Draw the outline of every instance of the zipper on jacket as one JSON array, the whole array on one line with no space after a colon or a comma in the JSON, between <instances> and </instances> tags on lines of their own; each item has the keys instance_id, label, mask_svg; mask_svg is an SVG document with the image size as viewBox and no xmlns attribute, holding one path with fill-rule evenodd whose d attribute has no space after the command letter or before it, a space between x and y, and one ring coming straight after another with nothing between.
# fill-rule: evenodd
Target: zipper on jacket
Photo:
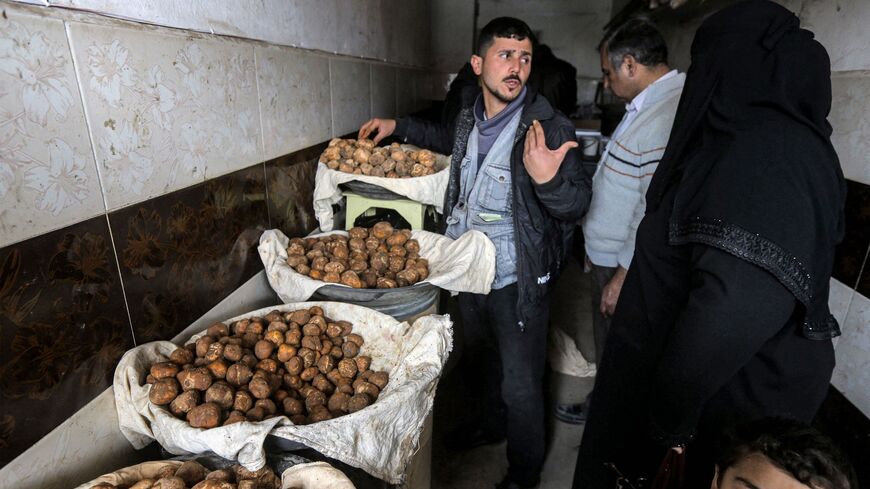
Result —
<instances>
[{"instance_id":1,"label":"zipper on jacket","mask_svg":"<svg viewBox=\"0 0 870 489\"><path fill-rule=\"evenodd\" d=\"M517 209L515 208L517 200L518 190L517 180L518 174L513 156L511 160L512 183L513 191L512 208L513 229L515 245L517 252L517 278L518 300L516 308L517 317L521 320L518 323L521 333L525 333L525 327L520 306L522 303L522 267L521 246L518 238L519 226ZM514 141L514 146L525 134L530 125L521 120Z\"/></svg>"}]
</instances>

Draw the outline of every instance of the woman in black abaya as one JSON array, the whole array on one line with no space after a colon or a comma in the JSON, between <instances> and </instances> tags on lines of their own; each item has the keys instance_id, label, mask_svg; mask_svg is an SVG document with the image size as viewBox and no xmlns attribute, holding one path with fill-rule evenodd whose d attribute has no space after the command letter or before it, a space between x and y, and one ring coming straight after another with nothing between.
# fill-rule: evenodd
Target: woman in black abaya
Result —
<instances>
[{"instance_id":1,"label":"woman in black abaya","mask_svg":"<svg viewBox=\"0 0 870 489\"><path fill-rule=\"evenodd\" d=\"M830 141L831 128L826 119L831 104L830 65L825 50L788 10L766 0L747 0L721 10L702 23L692 44L692 61L667 150L648 190L646 215L638 230L635 255L624 285L602 359L575 472L575 489L613 489L611 463L628 478L652 478L669 447L685 447L689 489L710 487L716 438L723 428L739 421L778 415L810 422L826 395L835 360L831 341L840 331L826 304L835 244L842 238L845 186L839 163Z\"/></svg>"}]
</instances>

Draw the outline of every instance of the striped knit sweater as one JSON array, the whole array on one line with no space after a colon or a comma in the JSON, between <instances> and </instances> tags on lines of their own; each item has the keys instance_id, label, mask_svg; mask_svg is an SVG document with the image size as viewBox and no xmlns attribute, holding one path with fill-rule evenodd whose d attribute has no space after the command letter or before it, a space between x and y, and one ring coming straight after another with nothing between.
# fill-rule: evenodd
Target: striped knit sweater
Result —
<instances>
[{"instance_id":1,"label":"striped knit sweater","mask_svg":"<svg viewBox=\"0 0 870 489\"><path fill-rule=\"evenodd\" d=\"M645 211L645 193L666 147L686 75L681 73L651 85L642 106L633 120L608 146L607 151L602 157L593 179L593 193L589 210L583 222L583 228L586 251L593 264L600 266L629 268L634 251L636 231Z\"/></svg>"}]
</instances>

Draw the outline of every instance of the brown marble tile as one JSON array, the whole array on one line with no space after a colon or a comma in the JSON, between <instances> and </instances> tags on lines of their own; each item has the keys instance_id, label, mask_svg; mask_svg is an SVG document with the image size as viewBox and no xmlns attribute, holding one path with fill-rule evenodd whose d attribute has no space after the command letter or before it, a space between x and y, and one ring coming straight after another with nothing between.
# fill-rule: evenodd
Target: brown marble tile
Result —
<instances>
[{"instance_id":1,"label":"brown marble tile","mask_svg":"<svg viewBox=\"0 0 870 489\"><path fill-rule=\"evenodd\" d=\"M843 242L837 247L836 251L832 276L847 286L861 290L864 295L870 294L870 277L862 277L859 285L859 275L870 245L870 185L869 185L847 179L847 195L845 207L846 223L846 232Z\"/></svg>"},{"instance_id":2,"label":"brown marble tile","mask_svg":"<svg viewBox=\"0 0 870 489\"><path fill-rule=\"evenodd\" d=\"M266 174L268 189L270 219L273 227L280 230L289 236L301 236L309 233L318 227L312 204L313 200L314 180L317 162L327 143L323 143L266 162Z\"/></svg>"},{"instance_id":3,"label":"brown marble tile","mask_svg":"<svg viewBox=\"0 0 870 489\"><path fill-rule=\"evenodd\" d=\"M111 213L110 218L137 344L160 339L170 339L263 268L256 249L261 232L269 227L266 205L263 164L257 165Z\"/></svg>"},{"instance_id":4,"label":"brown marble tile","mask_svg":"<svg viewBox=\"0 0 870 489\"><path fill-rule=\"evenodd\" d=\"M134 344L105 215L0 249L0 468L12 460L69 417L110 385L117 361Z\"/></svg>"}]
</instances>

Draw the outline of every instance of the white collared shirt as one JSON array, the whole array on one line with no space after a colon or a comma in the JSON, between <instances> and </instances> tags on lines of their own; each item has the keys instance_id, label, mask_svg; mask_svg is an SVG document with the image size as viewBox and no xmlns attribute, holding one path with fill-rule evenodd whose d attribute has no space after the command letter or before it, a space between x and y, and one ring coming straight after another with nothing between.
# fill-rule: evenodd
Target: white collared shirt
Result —
<instances>
[{"instance_id":1,"label":"white collared shirt","mask_svg":"<svg viewBox=\"0 0 870 489\"><path fill-rule=\"evenodd\" d=\"M665 80L677 75L678 71L674 69L665 74L649 85L643 90L626 105L626 112L611 136L611 140L616 139L633 121L642 107L649 91L651 86Z\"/></svg>"}]
</instances>

